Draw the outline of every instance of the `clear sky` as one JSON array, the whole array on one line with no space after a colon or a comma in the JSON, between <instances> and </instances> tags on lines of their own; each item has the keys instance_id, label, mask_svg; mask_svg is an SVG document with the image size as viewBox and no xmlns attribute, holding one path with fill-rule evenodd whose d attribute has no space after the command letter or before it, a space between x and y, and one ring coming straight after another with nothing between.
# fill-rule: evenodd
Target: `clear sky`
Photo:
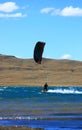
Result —
<instances>
[{"instance_id":1,"label":"clear sky","mask_svg":"<svg viewBox=\"0 0 82 130\"><path fill-rule=\"evenodd\" d=\"M20 58L31 58L33 57L33 53L34 47L37 41L42 41L46 42L45 48L44 50L43 57L55 59L65 59L78 60L82 61L82 0L10 0L0 0L0 54L14 55Z\"/></svg>"}]
</instances>

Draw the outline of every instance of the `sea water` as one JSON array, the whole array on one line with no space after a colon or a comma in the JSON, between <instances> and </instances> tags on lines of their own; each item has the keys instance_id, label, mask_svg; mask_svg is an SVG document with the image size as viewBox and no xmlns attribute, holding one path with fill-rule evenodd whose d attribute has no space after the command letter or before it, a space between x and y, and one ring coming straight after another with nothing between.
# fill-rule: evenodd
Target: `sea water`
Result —
<instances>
[{"instance_id":1,"label":"sea water","mask_svg":"<svg viewBox=\"0 0 82 130\"><path fill-rule=\"evenodd\" d=\"M37 87L14 86L1 86L0 89L0 126L27 126L35 128L43 128L43 130L78 130L82 129L82 87L76 87L78 86L70 87L71 86L65 87L55 87L57 86L50 87L52 86L49 87L47 92L41 92L42 89L43 88L39 86Z\"/></svg>"}]
</instances>

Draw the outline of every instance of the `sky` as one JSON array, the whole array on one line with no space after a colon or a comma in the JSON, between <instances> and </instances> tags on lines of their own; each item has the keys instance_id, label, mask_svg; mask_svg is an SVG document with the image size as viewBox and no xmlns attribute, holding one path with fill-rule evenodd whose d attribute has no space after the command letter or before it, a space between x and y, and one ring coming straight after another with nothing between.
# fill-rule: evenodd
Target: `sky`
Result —
<instances>
[{"instance_id":1,"label":"sky","mask_svg":"<svg viewBox=\"0 0 82 130\"><path fill-rule=\"evenodd\" d=\"M0 0L0 54L12 55L17 57L26 59L33 58L33 53L36 42L41 41L47 42L46 43L44 50L43 57L47 58L56 59L64 59L77 60L82 61L82 0L10 0Z\"/></svg>"}]
</instances>

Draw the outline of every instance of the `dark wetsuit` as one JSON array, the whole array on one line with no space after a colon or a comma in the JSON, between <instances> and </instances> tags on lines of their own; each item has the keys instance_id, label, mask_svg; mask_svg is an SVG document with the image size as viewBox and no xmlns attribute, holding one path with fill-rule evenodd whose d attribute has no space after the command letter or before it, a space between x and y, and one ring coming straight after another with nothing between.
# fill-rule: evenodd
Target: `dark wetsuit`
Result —
<instances>
[{"instance_id":1,"label":"dark wetsuit","mask_svg":"<svg viewBox=\"0 0 82 130\"><path fill-rule=\"evenodd\" d=\"M43 90L46 90L47 92L48 88L47 82L44 86Z\"/></svg>"}]
</instances>

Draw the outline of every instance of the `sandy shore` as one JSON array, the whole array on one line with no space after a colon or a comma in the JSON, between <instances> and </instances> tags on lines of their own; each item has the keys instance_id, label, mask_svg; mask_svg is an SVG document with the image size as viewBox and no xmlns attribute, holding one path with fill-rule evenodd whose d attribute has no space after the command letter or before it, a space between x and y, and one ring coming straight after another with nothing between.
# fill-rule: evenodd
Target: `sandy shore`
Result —
<instances>
[{"instance_id":1,"label":"sandy shore","mask_svg":"<svg viewBox=\"0 0 82 130\"><path fill-rule=\"evenodd\" d=\"M22 127L10 126L0 126L0 130L44 130L40 128L34 128Z\"/></svg>"}]
</instances>

